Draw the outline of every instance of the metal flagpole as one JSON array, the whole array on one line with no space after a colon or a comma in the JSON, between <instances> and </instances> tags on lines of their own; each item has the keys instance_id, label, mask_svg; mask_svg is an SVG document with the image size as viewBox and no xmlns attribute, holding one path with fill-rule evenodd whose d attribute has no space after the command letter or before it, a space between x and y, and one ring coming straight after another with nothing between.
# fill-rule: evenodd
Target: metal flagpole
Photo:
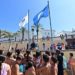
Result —
<instances>
[{"instance_id":1,"label":"metal flagpole","mask_svg":"<svg viewBox=\"0 0 75 75\"><path fill-rule=\"evenodd\" d=\"M53 43L53 39L52 30L51 20L51 16L49 4L49 0L48 2L48 6L49 10L49 18L50 24L50 28L51 36L50 34L51 40L51 45Z\"/></svg>"},{"instance_id":2,"label":"metal flagpole","mask_svg":"<svg viewBox=\"0 0 75 75\"><path fill-rule=\"evenodd\" d=\"M36 39L37 43L37 47L39 50L38 46L39 48L38 43L38 34L39 28L38 30L38 25L37 23L36 29L36 33L37 33L36 37L37 41Z\"/></svg>"},{"instance_id":3,"label":"metal flagpole","mask_svg":"<svg viewBox=\"0 0 75 75\"><path fill-rule=\"evenodd\" d=\"M38 24L37 26L37 31L36 29L37 33L37 44L38 42L38 30L39 32L38 28Z\"/></svg>"},{"instance_id":4,"label":"metal flagpole","mask_svg":"<svg viewBox=\"0 0 75 75\"><path fill-rule=\"evenodd\" d=\"M28 11L28 50L30 47L30 39L29 35L30 35L29 31L30 27L29 22L29 9Z\"/></svg>"}]
</instances>

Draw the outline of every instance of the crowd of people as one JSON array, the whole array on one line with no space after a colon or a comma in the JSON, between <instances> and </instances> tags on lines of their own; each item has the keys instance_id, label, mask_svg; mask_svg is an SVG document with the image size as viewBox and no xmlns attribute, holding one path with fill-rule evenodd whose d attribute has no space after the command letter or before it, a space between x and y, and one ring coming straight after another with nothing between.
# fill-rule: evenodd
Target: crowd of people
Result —
<instances>
[{"instance_id":1,"label":"crowd of people","mask_svg":"<svg viewBox=\"0 0 75 75\"><path fill-rule=\"evenodd\" d=\"M53 52L47 51L43 52L43 53L39 51L34 52L36 53L29 52L31 51L26 51L26 52L21 54L21 52L19 51L15 52L15 54L11 52L7 52L7 53L8 54L4 55L2 50L0 50L0 75L70 75L68 74L73 75L75 75L75 70L74 68L75 60L73 56L73 52L72 54L71 52L68 60L64 55L64 53L58 50L55 51L57 52Z\"/></svg>"}]
</instances>

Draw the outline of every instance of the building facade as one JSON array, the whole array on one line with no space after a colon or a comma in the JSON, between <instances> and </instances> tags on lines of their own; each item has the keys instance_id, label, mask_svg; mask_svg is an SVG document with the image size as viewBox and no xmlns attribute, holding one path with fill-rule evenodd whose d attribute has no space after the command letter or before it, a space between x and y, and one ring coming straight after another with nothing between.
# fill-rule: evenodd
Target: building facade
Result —
<instances>
[{"instance_id":1,"label":"building facade","mask_svg":"<svg viewBox=\"0 0 75 75\"><path fill-rule=\"evenodd\" d=\"M39 27L38 32L38 39L46 38L49 37L50 39L51 35L51 31L49 29L45 29L41 27ZM52 30L52 37L55 37L55 30ZM37 35L35 35L35 38L37 38Z\"/></svg>"},{"instance_id":2,"label":"building facade","mask_svg":"<svg viewBox=\"0 0 75 75\"><path fill-rule=\"evenodd\" d=\"M51 37L51 30L47 29L46 30L44 29L43 31L43 35L42 36L46 38L49 37ZM52 37L55 37L55 30L52 30Z\"/></svg>"},{"instance_id":3,"label":"building facade","mask_svg":"<svg viewBox=\"0 0 75 75\"><path fill-rule=\"evenodd\" d=\"M21 41L22 39L22 33L20 32L16 37L16 41ZM28 40L28 32L27 29L24 33L24 41ZM31 32L29 32L29 37L31 40Z\"/></svg>"},{"instance_id":4,"label":"building facade","mask_svg":"<svg viewBox=\"0 0 75 75\"><path fill-rule=\"evenodd\" d=\"M64 39L66 43L66 47L70 49L75 49L75 31L64 31L59 34L59 35L63 35L64 37Z\"/></svg>"}]
</instances>

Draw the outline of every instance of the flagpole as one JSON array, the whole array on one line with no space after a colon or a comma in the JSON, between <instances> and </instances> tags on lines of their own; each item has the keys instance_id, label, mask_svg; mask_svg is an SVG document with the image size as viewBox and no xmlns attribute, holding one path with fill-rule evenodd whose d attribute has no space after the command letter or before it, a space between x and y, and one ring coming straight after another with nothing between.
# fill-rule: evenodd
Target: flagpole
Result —
<instances>
[{"instance_id":1,"label":"flagpole","mask_svg":"<svg viewBox=\"0 0 75 75\"><path fill-rule=\"evenodd\" d=\"M51 41L51 45L53 43L53 39L52 30L51 18L50 8L49 4L49 0L48 2L48 6L49 10L49 15L50 27L50 31L51 35L50 33Z\"/></svg>"},{"instance_id":2,"label":"flagpole","mask_svg":"<svg viewBox=\"0 0 75 75\"><path fill-rule=\"evenodd\" d=\"M38 42L38 24L37 27L37 31L36 29L37 33L37 44Z\"/></svg>"},{"instance_id":3,"label":"flagpole","mask_svg":"<svg viewBox=\"0 0 75 75\"><path fill-rule=\"evenodd\" d=\"M30 47L30 41L29 34L30 36L29 29L30 31L29 19L29 13L30 11L28 9L28 50Z\"/></svg>"},{"instance_id":4,"label":"flagpole","mask_svg":"<svg viewBox=\"0 0 75 75\"><path fill-rule=\"evenodd\" d=\"M36 29L37 35L37 48L39 49L38 39L38 35L39 29L38 24Z\"/></svg>"}]
</instances>

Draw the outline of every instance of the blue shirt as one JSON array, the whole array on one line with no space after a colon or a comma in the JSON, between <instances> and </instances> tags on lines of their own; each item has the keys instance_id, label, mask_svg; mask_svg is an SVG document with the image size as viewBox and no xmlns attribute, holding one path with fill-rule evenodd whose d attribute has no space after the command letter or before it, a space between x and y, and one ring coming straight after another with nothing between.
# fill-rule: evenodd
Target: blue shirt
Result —
<instances>
[{"instance_id":1,"label":"blue shirt","mask_svg":"<svg viewBox=\"0 0 75 75\"><path fill-rule=\"evenodd\" d=\"M19 71L23 73L24 71L24 66L25 65L21 64L19 66Z\"/></svg>"},{"instance_id":2,"label":"blue shirt","mask_svg":"<svg viewBox=\"0 0 75 75\"><path fill-rule=\"evenodd\" d=\"M63 56L63 69L67 69L67 60L65 56Z\"/></svg>"}]
</instances>

